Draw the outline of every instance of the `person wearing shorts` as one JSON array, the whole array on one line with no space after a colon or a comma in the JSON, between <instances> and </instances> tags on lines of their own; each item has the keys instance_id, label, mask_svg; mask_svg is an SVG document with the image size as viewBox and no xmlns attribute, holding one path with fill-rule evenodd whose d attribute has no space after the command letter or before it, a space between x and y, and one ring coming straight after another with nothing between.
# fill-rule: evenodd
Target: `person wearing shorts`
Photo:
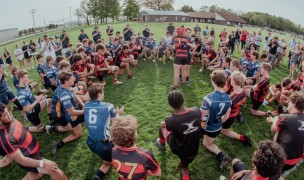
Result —
<instances>
[{"instance_id":1,"label":"person wearing shorts","mask_svg":"<svg viewBox=\"0 0 304 180\"><path fill-rule=\"evenodd\" d=\"M238 117L240 112L240 107L242 102L246 97L246 95L244 91L241 86L243 85L245 81L245 77L242 73L238 71L234 71L231 76L231 82L232 90L229 95L231 99L232 102L230 114L228 119L223 123L222 124L222 128L221 133L226 136L240 141L246 146L252 146L250 138L246 135L241 135L234 132L230 130L230 129L234 122ZM238 62L237 60L234 61Z\"/></svg>"},{"instance_id":2,"label":"person wearing shorts","mask_svg":"<svg viewBox=\"0 0 304 180\"><path fill-rule=\"evenodd\" d=\"M51 88L54 92L55 91L58 85L57 83L58 79L57 80L58 72L58 67L57 69L54 65L55 63L55 59L52 58L52 56L47 56L46 59L47 66L46 67L46 73L47 77L51 83Z\"/></svg>"},{"instance_id":3,"label":"person wearing shorts","mask_svg":"<svg viewBox=\"0 0 304 180\"><path fill-rule=\"evenodd\" d=\"M222 123L228 119L230 113L231 107L231 100L227 93L225 92L224 88L226 84L226 74L224 70L214 70L211 74L211 78L212 86L214 87L214 91L203 98L202 103L201 109L202 115L202 120L201 124L202 128L202 133L205 135L203 139L203 144L206 149L211 152L215 154L217 159L220 163L219 169L221 172L226 170L228 163L229 159L230 159L228 155L223 153L215 144L215 138L221 133Z\"/></svg>"},{"instance_id":4,"label":"person wearing shorts","mask_svg":"<svg viewBox=\"0 0 304 180\"><path fill-rule=\"evenodd\" d=\"M31 89L29 85L28 72L23 70L19 71L17 76L19 81L19 87L17 90L17 97L20 102L21 106L22 104L23 109L26 113L28 120L32 123L34 127L28 127L29 132L43 132L44 130L44 126L40 119L39 114L44 108L48 108L47 109L49 117L49 120L52 121L50 113L51 103L51 99L42 94L36 97L32 95Z\"/></svg>"},{"instance_id":5,"label":"person wearing shorts","mask_svg":"<svg viewBox=\"0 0 304 180\"><path fill-rule=\"evenodd\" d=\"M271 112L266 112L258 111L259 107L263 104L264 100L270 86L270 83L269 74L271 70L271 65L265 62L261 64L261 74L262 76L260 80L256 85L252 86L246 86L244 87L245 91L247 97L251 98L251 104L250 102L251 107L250 111L252 115L259 116L265 116L267 117L272 115Z\"/></svg>"},{"instance_id":6,"label":"person wearing shorts","mask_svg":"<svg viewBox=\"0 0 304 180\"><path fill-rule=\"evenodd\" d=\"M11 54L9 50L7 50L9 49L5 47L4 50L4 57L6 61L6 64L8 65L9 71L13 65Z\"/></svg>"},{"instance_id":7,"label":"person wearing shorts","mask_svg":"<svg viewBox=\"0 0 304 180\"><path fill-rule=\"evenodd\" d=\"M24 63L24 53L21 48L20 49L18 44L15 45L16 48L14 52L15 56L16 56L20 66L20 69L24 69L25 68Z\"/></svg>"},{"instance_id":8,"label":"person wearing shorts","mask_svg":"<svg viewBox=\"0 0 304 180\"><path fill-rule=\"evenodd\" d=\"M254 167L253 166L253 170L247 170L247 169L245 165L241 160L236 158L232 160L232 166L230 172L229 178L227 179L238 180L272 180L276 179L276 180L280 178L280 173L283 167L285 158L285 154L284 151L280 145L276 143L269 140L265 140L260 142L258 147L257 149L253 154L252 162Z\"/></svg>"},{"instance_id":9,"label":"person wearing shorts","mask_svg":"<svg viewBox=\"0 0 304 180\"><path fill-rule=\"evenodd\" d=\"M114 65L122 69L125 68L127 72L128 78L129 79L134 79L136 78L131 75L130 66L136 66L138 62L136 59L135 61L133 55L131 55L129 46L127 45L123 45L121 50L116 59Z\"/></svg>"},{"instance_id":10,"label":"person wearing shorts","mask_svg":"<svg viewBox=\"0 0 304 180\"><path fill-rule=\"evenodd\" d=\"M50 81L47 76L46 71L47 66L44 64L43 60L43 56L40 54L39 54L36 56L37 62L38 60L37 71L41 79L41 81L43 85L45 88L46 89L50 89L52 85Z\"/></svg>"},{"instance_id":11,"label":"person wearing shorts","mask_svg":"<svg viewBox=\"0 0 304 180\"><path fill-rule=\"evenodd\" d=\"M114 74L114 78L113 83L116 84L122 84L122 82L118 81L119 69L120 69L119 66L115 66L115 65L110 66L107 61L109 59L107 59L105 54L106 50L105 46L101 45L97 45L96 48L97 55L93 58L95 59L94 64L96 75L96 76L101 83L105 84L105 80L107 75L108 75L108 72L113 72Z\"/></svg>"},{"instance_id":12,"label":"person wearing shorts","mask_svg":"<svg viewBox=\"0 0 304 180\"><path fill-rule=\"evenodd\" d=\"M286 156L285 164L283 168L282 172L289 170L295 166L299 162L302 157L304 150L303 151L304 143L304 114L303 116L304 108L303 104L304 98L303 92L294 92L291 96L288 105L286 114L281 114L277 117L267 119L270 122L272 122L271 131L273 133L279 133L274 137L274 141L281 145L287 157Z\"/></svg>"},{"instance_id":13,"label":"person wearing shorts","mask_svg":"<svg viewBox=\"0 0 304 180\"><path fill-rule=\"evenodd\" d=\"M116 109L113 105L108 103L102 102L104 96L102 84L93 84L88 90L91 101L86 103L84 106L84 114L85 124L88 129L88 136L86 141L88 146L90 150L96 154L103 160L103 164L100 167L96 173L95 177L92 179L102 179L108 172L111 166L112 156L112 151L113 145L109 138L111 138L110 133L110 121L114 122L117 121L117 116L123 113L123 109Z\"/></svg>"},{"instance_id":14,"label":"person wearing shorts","mask_svg":"<svg viewBox=\"0 0 304 180\"><path fill-rule=\"evenodd\" d=\"M41 179L44 174L47 174L51 176L51 179L55 179L66 180L68 179L62 171L58 168L56 163L52 161L45 159L40 152L40 145L38 141L34 137L27 129L26 127L22 125L19 121L13 118L4 105L0 103L0 143L2 146L0 149L1 154L6 162L1 161L1 165L7 165L13 161L14 161L20 165L22 169L26 170L27 172L26 176L22 179Z\"/></svg>"},{"instance_id":15,"label":"person wearing shorts","mask_svg":"<svg viewBox=\"0 0 304 180\"><path fill-rule=\"evenodd\" d=\"M59 126L53 124L49 125L46 125L46 130L49 135L54 131L63 132L72 131L72 134L60 141L54 142L52 145L52 154L55 155L59 148L63 147L67 143L79 139L82 135L81 123L85 122L84 121L84 117L83 112L79 107L84 105L81 99L76 95L74 93L71 89L74 84L74 78L71 72L61 72L59 75L59 79L61 83L56 90L53 95L52 100L51 110L51 114L54 119L55 123L59 123Z\"/></svg>"},{"instance_id":16,"label":"person wearing shorts","mask_svg":"<svg viewBox=\"0 0 304 180\"><path fill-rule=\"evenodd\" d=\"M201 120L201 113L198 107L190 108L184 108L184 97L182 93L178 90L174 90L169 93L168 98L168 104L172 107L174 111L172 115L166 118L161 124L159 130L159 138L157 138L157 143L161 151L165 151L165 142L167 142L172 152L179 157L180 161L180 166L179 164L182 179L190 179L190 172L188 166L194 159L198 153L200 141L201 133L200 118Z\"/></svg>"},{"instance_id":17,"label":"person wearing shorts","mask_svg":"<svg viewBox=\"0 0 304 180\"><path fill-rule=\"evenodd\" d=\"M190 27L187 27L185 30L185 34L188 38L188 42L189 42L187 45L187 56L186 69L185 67L186 71L186 80L185 84L186 86L190 86L190 75L191 61L192 57L191 52L192 49L193 51L196 47L195 43L192 41L191 34L192 31Z\"/></svg>"}]
</instances>

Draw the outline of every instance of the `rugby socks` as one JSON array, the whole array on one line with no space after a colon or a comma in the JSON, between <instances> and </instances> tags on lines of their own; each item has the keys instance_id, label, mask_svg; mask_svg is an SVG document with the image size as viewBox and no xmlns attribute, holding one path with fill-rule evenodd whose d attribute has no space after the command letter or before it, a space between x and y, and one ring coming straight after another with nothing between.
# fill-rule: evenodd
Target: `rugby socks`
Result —
<instances>
[{"instance_id":1,"label":"rugby socks","mask_svg":"<svg viewBox=\"0 0 304 180\"><path fill-rule=\"evenodd\" d=\"M61 140L58 144L58 148L62 147L64 144L65 143Z\"/></svg>"},{"instance_id":2,"label":"rugby socks","mask_svg":"<svg viewBox=\"0 0 304 180\"><path fill-rule=\"evenodd\" d=\"M160 143L164 145L165 143L165 139L161 138L160 139Z\"/></svg>"},{"instance_id":3,"label":"rugby socks","mask_svg":"<svg viewBox=\"0 0 304 180\"><path fill-rule=\"evenodd\" d=\"M18 100L16 99L13 103L17 106L20 111L24 110L23 109L23 108Z\"/></svg>"},{"instance_id":4,"label":"rugby socks","mask_svg":"<svg viewBox=\"0 0 304 180\"><path fill-rule=\"evenodd\" d=\"M189 77L186 77L186 82L189 82Z\"/></svg>"},{"instance_id":5,"label":"rugby socks","mask_svg":"<svg viewBox=\"0 0 304 180\"><path fill-rule=\"evenodd\" d=\"M118 79L114 79L114 84L116 84L117 80Z\"/></svg>"},{"instance_id":6,"label":"rugby socks","mask_svg":"<svg viewBox=\"0 0 304 180\"><path fill-rule=\"evenodd\" d=\"M183 175L182 178L182 180L190 180L190 176L188 175Z\"/></svg>"},{"instance_id":7,"label":"rugby socks","mask_svg":"<svg viewBox=\"0 0 304 180\"><path fill-rule=\"evenodd\" d=\"M221 161L222 157L224 156L223 152L219 152L216 156L216 159L220 161Z\"/></svg>"},{"instance_id":8,"label":"rugby socks","mask_svg":"<svg viewBox=\"0 0 304 180\"><path fill-rule=\"evenodd\" d=\"M96 174L93 179L94 180L101 180L105 175L105 173L103 171L99 170L96 172Z\"/></svg>"},{"instance_id":9,"label":"rugby socks","mask_svg":"<svg viewBox=\"0 0 304 180\"><path fill-rule=\"evenodd\" d=\"M241 141L245 141L244 136L242 135L240 135L239 140Z\"/></svg>"}]
</instances>

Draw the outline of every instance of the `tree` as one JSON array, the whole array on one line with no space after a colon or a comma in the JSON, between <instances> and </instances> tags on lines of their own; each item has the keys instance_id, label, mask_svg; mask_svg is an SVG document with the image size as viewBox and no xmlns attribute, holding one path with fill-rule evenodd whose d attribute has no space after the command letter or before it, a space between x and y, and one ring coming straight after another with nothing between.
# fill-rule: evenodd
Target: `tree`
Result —
<instances>
[{"instance_id":1,"label":"tree","mask_svg":"<svg viewBox=\"0 0 304 180\"><path fill-rule=\"evenodd\" d=\"M135 0L125 0L123 4L123 15L128 17L127 18L128 20L134 18L135 16L136 18L139 12L140 8L140 7L139 3Z\"/></svg>"},{"instance_id":2,"label":"tree","mask_svg":"<svg viewBox=\"0 0 304 180\"><path fill-rule=\"evenodd\" d=\"M176 0L141 0L141 3L144 7L155 10L170 10L174 9L173 6L173 5L175 1Z\"/></svg>"},{"instance_id":3,"label":"tree","mask_svg":"<svg viewBox=\"0 0 304 180\"><path fill-rule=\"evenodd\" d=\"M75 15L86 20L86 24L89 25L90 25L89 18L91 12L89 7L89 3L91 3L87 0L82 0L80 4L80 8L77 8L75 11Z\"/></svg>"},{"instance_id":4,"label":"tree","mask_svg":"<svg viewBox=\"0 0 304 180\"><path fill-rule=\"evenodd\" d=\"M89 0L88 8L90 13L97 21L97 24L99 19L102 20L108 17L112 17L114 22L115 16L119 15L120 11L120 7L119 0ZM107 20L106 21L107 23Z\"/></svg>"},{"instance_id":5,"label":"tree","mask_svg":"<svg viewBox=\"0 0 304 180\"><path fill-rule=\"evenodd\" d=\"M105 18L109 17L113 18L112 19L114 23L115 16L119 15L121 10L119 0L106 0L105 3ZM107 20L106 18L106 22L107 24Z\"/></svg>"},{"instance_id":6,"label":"tree","mask_svg":"<svg viewBox=\"0 0 304 180\"><path fill-rule=\"evenodd\" d=\"M203 6L197 11L202 12L208 12L209 11L209 7L207 6Z\"/></svg>"},{"instance_id":7,"label":"tree","mask_svg":"<svg viewBox=\"0 0 304 180\"><path fill-rule=\"evenodd\" d=\"M194 11L193 7L188 5L184 5L180 10L186 13L189 12L194 12Z\"/></svg>"}]
</instances>

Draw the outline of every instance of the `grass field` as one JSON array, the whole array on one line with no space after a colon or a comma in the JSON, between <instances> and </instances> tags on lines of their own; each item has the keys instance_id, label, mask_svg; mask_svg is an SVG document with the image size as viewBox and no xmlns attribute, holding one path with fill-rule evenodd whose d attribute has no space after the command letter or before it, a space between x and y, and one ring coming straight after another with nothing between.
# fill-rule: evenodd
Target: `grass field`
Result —
<instances>
[{"instance_id":1,"label":"grass field","mask_svg":"<svg viewBox=\"0 0 304 180\"><path fill-rule=\"evenodd\" d=\"M137 67L131 70L136 78L136 80L128 80L125 75L121 76L119 80L125 83L117 86L108 83L105 90L105 101L112 103L116 106L125 106L125 114L131 114L137 117L139 122L137 146L152 150L162 169L162 175L160 179L174 180L180 178L179 171L177 171L178 160L177 156L173 155L167 147L166 153L160 153L154 144L157 137L159 124L168 115L173 112L167 102L167 94L171 87L173 79L173 71L172 64L164 64L160 62L155 63L147 61L140 61ZM54 160L59 166L72 180L85 179L91 179L102 162L99 158L89 150L86 144L87 130L83 125L83 137L76 141L66 145L54 156L51 155L51 145L53 141L61 139L68 134L54 133L50 136L45 133L41 134L33 134L41 144L41 151L47 159ZM232 128L236 132L249 134L253 142L253 148L244 147L242 143L222 136L218 136L216 143L224 152L229 154L233 158L238 157L244 161L248 168L252 168L251 161L252 154L260 140L270 139L274 138L270 131L270 125L266 123L265 118L252 117L249 113L249 101L247 101L247 105L241 109L245 117L246 122L243 124L235 123ZM202 73L198 73L199 65L193 65L190 78L191 86L179 89L185 94L185 104L187 107L200 106L202 98L213 90L212 89L209 76L210 72L206 71ZM215 156L207 151L201 145L198 156L190 166L192 178L198 180L204 179L208 180L219 179L220 174ZM20 179L27 173L19 167L15 162L9 166L0 170L0 179ZM284 66L277 68L271 72L271 84L278 83L290 73L286 66L286 57ZM148 25L155 34L158 41L164 35L167 24L152 23ZM304 179L304 169L302 165L297 171L289 175L287 179ZM78 37L80 28L67 29L73 44L76 44ZM131 23L131 25L136 32L142 31L144 26L139 23ZM41 83L36 70L31 70L30 75L31 78ZM113 169L105 179L117 179L117 175ZM124 24L113 24L114 31L122 31ZM209 27L215 27L217 37L223 26L209 24ZM88 27L83 27L91 39L92 26ZM5 46L13 53L15 42ZM46 123L48 120L46 113L42 112L40 117ZM262 110L271 110L275 107L275 103L273 106L262 107ZM22 122L22 117L18 111L13 114ZM101 32L105 35L105 25L99 25ZM54 31L48 35L59 35L60 31ZM184 23L185 26L190 26L194 27L195 23ZM7 79L15 91L12 82L12 78ZM113 79L112 75L106 80L110 83ZM236 28L227 27L228 32ZM36 43L39 36L32 38ZM239 58L239 53L235 53L235 58ZM289 43L290 37L288 34L287 41ZM201 24L203 30L206 24ZM228 177L228 171L223 174ZM17 63L16 58L13 58L16 65ZM175 22L175 26L181 25ZM267 32L263 32L264 38ZM150 177L147 179L159 179ZM0 51L2 55L3 46ZM218 44L218 37L215 44ZM29 37L24 39L28 41ZM106 35L102 36L106 39Z\"/></svg>"}]
</instances>

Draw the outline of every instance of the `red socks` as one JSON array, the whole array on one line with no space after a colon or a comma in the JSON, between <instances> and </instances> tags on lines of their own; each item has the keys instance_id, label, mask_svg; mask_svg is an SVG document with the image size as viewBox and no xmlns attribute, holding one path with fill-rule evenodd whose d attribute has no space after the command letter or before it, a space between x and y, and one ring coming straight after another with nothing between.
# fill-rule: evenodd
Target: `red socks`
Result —
<instances>
[{"instance_id":1,"label":"red socks","mask_svg":"<svg viewBox=\"0 0 304 180\"><path fill-rule=\"evenodd\" d=\"M160 142L161 144L165 144L165 139L160 138Z\"/></svg>"},{"instance_id":2,"label":"red socks","mask_svg":"<svg viewBox=\"0 0 304 180\"><path fill-rule=\"evenodd\" d=\"M190 176L188 175L183 175L182 178L182 180L190 180Z\"/></svg>"},{"instance_id":3,"label":"red socks","mask_svg":"<svg viewBox=\"0 0 304 180\"><path fill-rule=\"evenodd\" d=\"M240 135L239 140L241 141L245 141L244 136L242 135Z\"/></svg>"}]
</instances>

